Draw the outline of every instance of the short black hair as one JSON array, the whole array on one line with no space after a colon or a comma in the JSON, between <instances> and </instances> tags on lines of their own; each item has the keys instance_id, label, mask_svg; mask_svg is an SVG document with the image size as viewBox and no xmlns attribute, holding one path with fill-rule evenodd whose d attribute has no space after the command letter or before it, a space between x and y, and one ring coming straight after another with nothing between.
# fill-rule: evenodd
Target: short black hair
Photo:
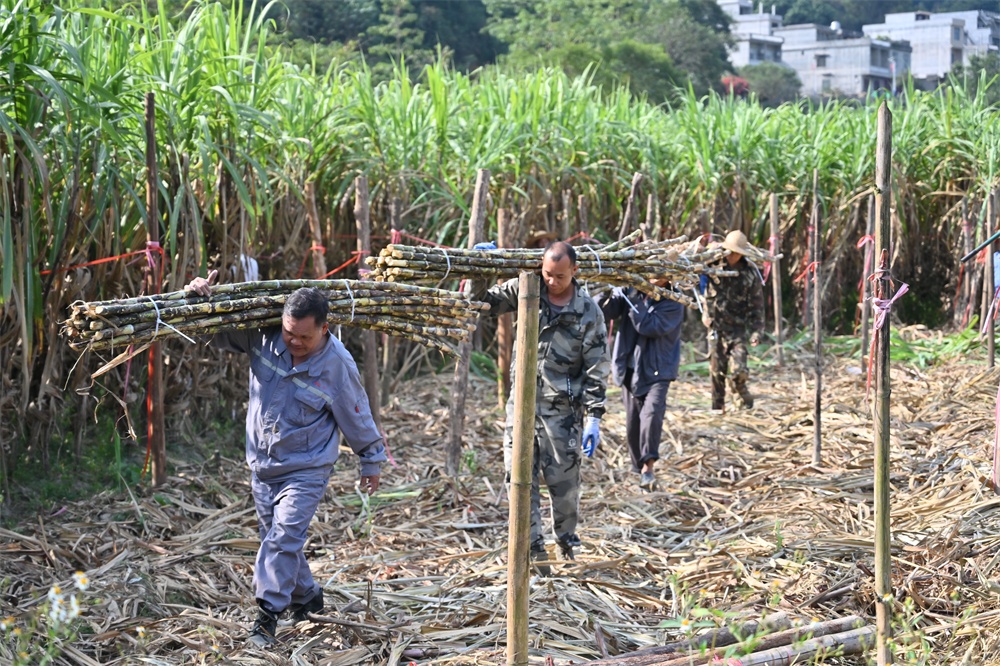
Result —
<instances>
[{"instance_id":1,"label":"short black hair","mask_svg":"<svg viewBox=\"0 0 1000 666\"><path fill-rule=\"evenodd\" d=\"M287 299L284 305L283 314L295 319L303 319L311 316L319 326L327 322L329 311L328 296L322 291L313 287L303 287L293 292Z\"/></svg>"},{"instance_id":2,"label":"short black hair","mask_svg":"<svg viewBox=\"0 0 1000 666\"><path fill-rule=\"evenodd\" d=\"M565 241L555 241L546 246L543 256L550 256L553 260L558 262L565 256L569 257L572 266L577 264L577 256L575 248L569 243Z\"/></svg>"}]
</instances>

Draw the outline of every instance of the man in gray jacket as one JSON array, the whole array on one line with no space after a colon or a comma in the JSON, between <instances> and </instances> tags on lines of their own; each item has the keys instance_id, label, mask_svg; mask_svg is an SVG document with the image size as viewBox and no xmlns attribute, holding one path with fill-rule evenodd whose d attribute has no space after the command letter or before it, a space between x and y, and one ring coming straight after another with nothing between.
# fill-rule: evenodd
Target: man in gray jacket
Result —
<instances>
[{"instance_id":1,"label":"man in gray jacket","mask_svg":"<svg viewBox=\"0 0 1000 666\"><path fill-rule=\"evenodd\" d=\"M328 332L328 295L312 287L294 291L285 302L281 327L234 331L215 335L211 345L250 356L249 402L246 420L246 459L251 471L251 480L261 540L254 571L255 596L260 610L249 639L260 647L274 643L279 615L288 610L296 622L323 610L323 590L315 583L303 552L309 525L323 496L333 467L339 455L338 429L360 459L361 491L373 493L379 488L380 464L386 460L382 437L374 422L356 364L341 342ZM208 279L197 277L185 288L203 295L211 295L210 285L217 274L214 270Z\"/></svg>"},{"instance_id":2,"label":"man in gray jacket","mask_svg":"<svg viewBox=\"0 0 1000 666\"><path fill-rule=\"evenodd\" d=\"M641 473L639 487L651 491L655 486L654 464L658 459L667 395L670 383L677 378L680 355L680 329L683 321L684 307L678 302L665 298L658 301L630 287L625 291L614 289L600 304L606 318L615 322L615 340L612 357L612 376L616 384L621 385L626 414L626 431L633 472ZM666 280L652 280L658 286L667 286Z\"/></svg>"},{"instance_id":3,"label":"man in gray jacket","mask_svg":"<svg viewBox=\"0 0 1000 666\"><path fill-rule=\"evenodd\" d=\"M536 407L531 499L531 557L535 562L548 560L541 517L540 476L548 487L552 508L553 530L562 553L571 560L581 542L576 533L580 494L581 452L589 458L596 452L600 439L600 421L604 413L608 365L604 317L597 305L576 281L577 266L575 249L567 242L555 242L543 254L540 299ZM490 289L482 298L491 305L490 315L495 316L517 309L519 280L515 278ZM507 404L507 418L504 441L505 466L509 477L512 461L514 402L513 394ZM550 575L551 569L547 564L536 564L541 575Z\"/></svg>"}]
</instances>

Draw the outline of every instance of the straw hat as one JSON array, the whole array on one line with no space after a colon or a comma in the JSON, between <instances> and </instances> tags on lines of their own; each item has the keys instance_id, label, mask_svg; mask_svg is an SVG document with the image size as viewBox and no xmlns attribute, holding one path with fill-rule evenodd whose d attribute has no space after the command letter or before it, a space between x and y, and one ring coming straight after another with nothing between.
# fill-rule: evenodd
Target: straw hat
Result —
<instances>
[{"instance_id":1,"label":"straw hat","mask_svg":"<svg viewBox=\"0 0 1000 666\"><path fill-rule=\"evenodd\" d=\"M721 246L730 251L745 256L756 254L749 242L745 234L739 230L735 230L728 233Z\"/></svg>"}]
</instances>

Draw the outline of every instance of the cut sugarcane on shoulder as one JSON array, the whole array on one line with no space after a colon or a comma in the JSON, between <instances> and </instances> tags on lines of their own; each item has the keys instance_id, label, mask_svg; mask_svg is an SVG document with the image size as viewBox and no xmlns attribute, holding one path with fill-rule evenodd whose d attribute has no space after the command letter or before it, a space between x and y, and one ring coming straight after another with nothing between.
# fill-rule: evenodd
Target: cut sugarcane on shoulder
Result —
<instances>
[{"instance_id":1,"label":"cut sugarcane on shoulder","mask_svg":"<svg viewBox=\"0 0 1000 666\"><path fill-rule=\"evenodd\" d=\"M71 305L69 318L63 324L63 333L72 348L102 350L143 344L154 339L201 335L229 330L267 327L280 323L282 310L288 295L300 287L315 287L327 293L329 298L330 322L385 332L390 335L411 339L447 353L453 353L457 343L468 339L476 327L476 316L488 307L459 292L398 283L346 280L287 280L239 283L205 287L208 295L190 290L97 302L77 302Z\"/></svg>"},{"instance_id":2,"label":"cut sugarcane on shoulder","mask_svg":"<svg viewBox=\"0 0 1000 666\"><path fill-rule=\"evenodd\" d=\"M660 241L636 241L641 232L636 231L619 241L606 245L585 245L577 247L578 279L582 281L633 287L657 299L668 298L692 307L696 307L696 300L685 293L696 289L701 275L728 277L736 274L718 265L720 260L729 251L717 245L704 246L698 239L691 241L686 236ZM487 276L499 279L516 277L522 270L540 270L544 249L498 249L484 250L416 247L391 243L374 257L365 260L373 268L372 277L377 281L397 284L428 282L439 283L445 280ZM665 278L671 285L668 289L652 283ZM761 251L760 260L772 260L771 256Z\"/></svg>"}]
</instances>

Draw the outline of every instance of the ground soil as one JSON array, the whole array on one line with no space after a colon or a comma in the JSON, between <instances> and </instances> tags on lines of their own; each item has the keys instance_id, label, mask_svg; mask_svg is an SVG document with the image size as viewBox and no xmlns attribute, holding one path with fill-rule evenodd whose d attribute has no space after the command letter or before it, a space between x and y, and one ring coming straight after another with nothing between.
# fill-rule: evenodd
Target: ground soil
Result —
<instances>
[{"instance_id":1,"label":"ground soil","mask_svg":"<svg viewBox=\"0 0 1000 666\"><path fill-rule=\"evenodd\" d=\"M316 621L281 630L281 644L269 652L247 646L245 637L254 612L251 578L258 537L246 471L237 441L218 442L220 457L195 464L176 460L166 488L102 494L0 533L0 574L5 580L0 612L28 633L52 585L73 591L73 571L87 571L91 586L81 593L80 637L54 642L64 664L237 664L498 663L504 661L507 515L501 447L503 419L492 383L472 378L463 470L454 480L443 476L451 379L448 373L406 382L383 412L393 462L384 468L382 492L366 504L354 489L357 459L346 453L338 464L306 549L315 576L326 591L327 609ZM584 464L582 548L574 561L562 561L550 542L555 575L531 578L532 663L573 664L663 643L697 629L783 610L804 621L856 614L874 618L872 425L860 358L828 357L824 375L823 462L813 466L813 351L789 349L782 369L770 351L753 371L754 410L711 412L706 377L689 372L671 387L657 491L641 492L625 453L620 394L612 390L599 453ZM989 485L998 371L986 371L983 359L972 354L922 369L896 364L892 371L893 607L900 663L987 664L997 649L1000 602L995 581L1000 539L1000 502ZM9 633L0 661L12 659L15 640ZM868 663L860 656L826 663Z\"/></svg>"}]
</instances>

